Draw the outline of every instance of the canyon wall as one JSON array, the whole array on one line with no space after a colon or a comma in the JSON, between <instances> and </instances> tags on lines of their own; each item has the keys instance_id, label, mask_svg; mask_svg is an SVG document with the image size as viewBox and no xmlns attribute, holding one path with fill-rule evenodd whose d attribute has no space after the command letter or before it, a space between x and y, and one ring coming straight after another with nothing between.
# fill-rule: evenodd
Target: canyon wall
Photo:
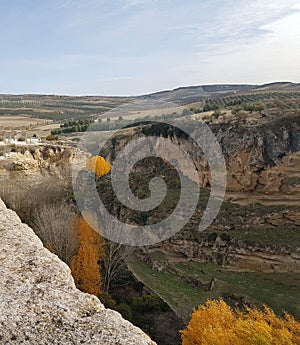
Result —
<instances>
[{"instance_id":1,"label":"canyon wall","mask_svg":"<svg viewBox=\"0 0 300 345\"><path fill-rule=\"evenodd\" d=\"M201 241L173 238L169 240L152 247L151 250L161 250L169 255L186 260L193 260L197 262L208 263L213 263L230 270L272 273L288 273L286 272L300 273L300 246L292 250L286 246L278 248L274 246L266 246L258 244L247 245L242 241L237 240L223 239L218 235L214 240L205 239Z\"/></svg>"},{"instance_id":2,"label":"canyon wall","mask_svg":"<svg viewBox=\"0 0 300 345\"><path fill-rule=\"evenodd\" d=\"M245 192L275 193L279 192L299 194L300 186L300 159L297 155L300 151L300 115L287 118L279 118L269 123L252 126L248 124L234 123L214 124L210 126L212 131L219 142L226 161L227 175L227 194ZM133 140L148 136L159 136L166 137L190 154L198 172L199 180L202 187L209 187L211 180L208 162L199 148L187 134L176 128L171 129L169 125L158 123L133 128L131 132L127 131L119 132L117 138L108 142L102 153L112 162L120 150ZM187 170L183 174L193 179L193 174ZM196 126L196 122L190 124L190 132L195 133L192 126ZM172 158L173 152L166 153ZM289 177L292 175L293 181Z\"/></svg>"},{"instance_id":3,"label":"canyon wall","mask_svg":"<svg viewBox=\"0 0 300 345\"><path fill-rule=\"evenodd\" d=\"M219 233L224 232L230 235L232 231L244 233L251 238L251 229L261 235L256 242L254 238L251 244L232 235L229 240L224 240L217 236L212 242L205 239L191 239L184 233L156 246L155 250L159 250L186 260L194 260L198 262L210 262L234 270L261 272L300 272L300 250L299 241L295 240L292 247L283 243L270 240L268 244L260 239L272 235L272 231L278 227L278 233L287 229L286 236L290 235L288 231L295 232L299 229L300 221L300 195L300 115L274 119L268 123L254 125L239 123L232 123L212 124L211 129L219 142L226 161L227 175L227 186L226 199L244 205L257 203L257 210L261 206L262 211L255 216L245 209L240 209L240 214L236 213L232 215L232 219L227 217L224 221L219 217L210 229ZM137 139L149 136L161 136L169 139L190 154L197 170L201 187L210 187L211 178L208 163L203 154L188 135L180 130L165 124L155 123L124 131L124 136L121 131L116 139L110 141L102 152L109 160L113 162L118 153L129 143ZM185 170L184 174L192 179L193 175L189 170ZM170 151L165 155L172 158L173 153ZM144 147L140 146L136 148L142 151ZM191 123L191 128L196 123ZM267 206L264 210L263 205ZM143 156L142 152L138 153Z\"/></svg>"}]
</instances>

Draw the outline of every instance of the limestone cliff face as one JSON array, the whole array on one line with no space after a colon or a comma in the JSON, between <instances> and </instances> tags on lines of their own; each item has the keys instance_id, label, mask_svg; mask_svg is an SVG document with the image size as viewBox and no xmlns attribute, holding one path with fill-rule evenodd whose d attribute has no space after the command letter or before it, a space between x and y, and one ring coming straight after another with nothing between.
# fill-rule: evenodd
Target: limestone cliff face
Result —
<instances>
[{"instance_id":1,"label":"limestone cliff face","mask_svg":"<svg viewBox=\"0 0 300 345\"><path fill-rule=\"evenodd\" d=\"M231 270L240 271L265 272L287 272L300 273L300 247L292 250L288 247L283 246L279 249L274 246L265 246L257 244L248 245L238 240L225 240L218 236L213 240L194 241L190 240L173 238L168 241L163 242L152 248L152 250L162 250L168 253L188 260L192 260L205 263L210 262Z\"/></svg>"},{"instance_id":2,"label":"limestone cliff face","mask_svg":"<svg viewBox=\"0 0 300 345\"><path fill-rule=\"evenodd\" d=\"M41 242L27 225L23 224L15 213L5 207L4 203L0 199L0 263L1 267L0 288L0 344L44 345L53 344L70 344L103 345L108 344L117 345L146 345L155 344L142 331L123 319L119 313L104 308L96 297L83 293L76 289L68 266L59 260L57 256L45 249Z\"/></svg>"},{"instance_id":3,"label":"limestone cliff face","mask_svg":"<svg viewBox=\"0 0 300 345\"><path fill-rule=\"evenodd\" d=\"M249 124L226 123L212 124L211 128L219 142L226 160L227 174L227 199L243 204L258 203L274 206L297 206L288 210L284 209L248 218L244 217L240 224L236 224L226 217L227 224L221 221L213 223L217 232L224 231L237 230L245 232L257 227L268 236L267 229L279 226L299 226L300 222L299 206L300 202L299 194L300 188L300 115L280 118L253 126ZM211 262L230 269L259 272L300 272L300 252L299 241L295 244L297 248L290 248L279 243L275 246L256 243L249 244L233 237L229 240L223 241L219 236L213 241L191 239L187 234L183 232L182 236L175 237L157 246L159 250L183 259L207 263ZM200 183L204 187L209 187L211 178L208 164L202 152L185 133L167 125L157 124L147 124L118 134L116 138L107 143L104 153L113 162L118 153L129 143L135 139L150 136L158 136L167 137L190 154L197 169ZM184 174L192 178L189 171L185 169ZM172 157L172 152L166 152L166 156ZM140 145L137 149L144 150ZM243 215L236 215L238 218Z\"/></svg>"},{"instance_id":4,"label":"limestone cliff face","mask_svg":"<svg viewBox=\"0 0 300 345\"><path fill-rule=\"evenodd\" d=\"M298 165L292 172L290 167L295 164L293 154L300 151L300 116L296 116L289 118L280 118L272 122L254 126L243 124L232 123L216 124L211 125L212 130L220 144L226 161L227 171L227 192L247 192L258 191L266 193L270 193L277 192L283 189L286 191L293 192L293 187L297 193L296 186L287 184L290 172L293 177L298 177L300 182L300 159L296 160ZM190 154L197 169L200 182L203 187L209 187L211 178L208 163L203 154L199 149L187 135L179 130L170 130L168 125L156 124L152 124L132 129L131 133L128 130L124 131L124 135L120 134L107 145L105 152L109 160L113 161L119 151L129 142L137 138L153 135L167 137L176 144L180 146ZM192 178L193 175L188 170L183 173ZM196 125L191 122L191 128ZM168 154L172 155L172 151Z\"/></svg>"},{"instance_id":5,"label":"limestone cliff face","mask_svg":"<svg viewBox=\"0 0 300 345\"><path fill-rule=\"evenodd\" d=\"M68 170L73 159L74 153L74 149L70 147L64 147L56 145L42 145L37 146L33 146L17 147L13 148L13 152L9 151L12 149L6 148L7 154L6 159L2 160L0 166L0 176L1 180L11 179L13 180L26 179L31 182L37 180L42 176L53 176L61 178L68 174Z\"/></svg>"}]
</instances>

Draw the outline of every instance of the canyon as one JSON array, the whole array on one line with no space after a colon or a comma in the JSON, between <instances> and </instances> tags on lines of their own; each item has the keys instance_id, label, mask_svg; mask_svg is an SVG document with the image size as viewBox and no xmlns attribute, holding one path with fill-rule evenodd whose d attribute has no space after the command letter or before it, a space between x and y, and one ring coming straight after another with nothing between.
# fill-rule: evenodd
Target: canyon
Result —
<instances>
[{"instance_id":1,"label":"canyon","mask_svg":"<svg viewBox=\"0 0 300 345\"><path fill-rule=\"evenodd\" d=\"M189 285L198 284L206 292L212 282L202 284L180 271L174 269L174 263L202 265L215 265L217 272L208 277L214 278L223 272L264 274L272 281L277 275L279 280L292 276L293 280L288 288L293 291L300 268L300 253L299 236L300 214L299 210L300 170L300 115L280 117L254 125L250 123L213 123L209 126L219 142L225 158L227 173L227 185L225 199L219 214L213 224L203 234L196 231L203 211L198 210L184 229L170 239L146 249L138 251L139 258L149 265L153 270L173 274ZM50 185L49 179L56 184L70 182L70 168L74 160L75 148L51 144L39 146L18 148L12 157L0 162L2 189L16 190L25 189L35 185L42 189ZM204 196L208 193L211 185L211 177L209 165L202 152L184 132L156 122L118 131L117 136L108 141L100 153L112 164L120 151L130 142L152 135L167 138L173 143L181 147L191 155ZM109 210L128 222L154 222L167 211L162 207L147 218L133 216L132 212L118 203L108 191L110 187L110 173L97 181L98 191L105 200ZM133 176L140 175L145 177L133 181L134 190L145 196L148 189L148 181L160 170L152 166L151 162L143 166L146 171L142 171L139 165L132 170ZM180 193L180 187L174 178L173 173L166 168L162 174L172 187L176 203L176 192ZM299 318L300 314L295 295L293 300L288 295L282 301L282 308L287 303L290 311ZM185 178L194 178L194 173L187 169L183 171ZM219 282L217 287L222 295L223 284ZM247 295L247 291L240 290L241 296ZM274 309L276 305L273 299L270 304ZM168 157L172 157L173 152L167 152ZM270 289L270 281L265 289ZM231 289L235 295L234 284ZM157 256L164 258L157 261Z\"/></svg>"}]
</instances>

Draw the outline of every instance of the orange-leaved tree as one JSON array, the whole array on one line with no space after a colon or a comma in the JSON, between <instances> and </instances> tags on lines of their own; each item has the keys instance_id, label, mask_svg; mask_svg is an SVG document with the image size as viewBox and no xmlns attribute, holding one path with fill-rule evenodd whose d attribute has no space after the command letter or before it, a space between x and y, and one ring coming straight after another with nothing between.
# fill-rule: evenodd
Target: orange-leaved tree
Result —
<instances>
[{"instance_id":1,"label":"orange-leaved tree","mask_svg":"<svg viewBox=\"0 0 300 345\"><path fill-rule=\"evenodd\" d=\"M100 267L99 263L103 259L105 254L104 247L104 242L102 236L91 227L84 218L81 217L75 220L75 225L78 232L79 248L77 254L73 257L70 265L72 273L76 286L82 291L98 296L101 292L102 283L101 280Z\"/></svg>"},{"instance_id":2,"label":"orange-leaved tree","mask_svg":"<svg viewBox=\"0 0 300 345\"><path fill-rule=\"evenodd\" d=\"M91 171L95 173L97 177L100 177L110 172L111 168L110 164L101 156L92 156L92 157L87 159L86 164L86 169Z\"/></svg>"},{"instance_id":3,"label":"orange-leaved tree","mask_svg":"<svg viewBox=\"0 0 300 345\"><path fill-rule=\"evenodd\" d=\"M289 345L300 344L300 323L287 313L282 317L277 317L270 308L266 307L263 310L247 308L245 312L236 312L222 300L217 301L209 301L205 304L200 306L195 310L189 323L186 329L181 332L183 345L278 345Z\"/></svg>"}]
</instances>

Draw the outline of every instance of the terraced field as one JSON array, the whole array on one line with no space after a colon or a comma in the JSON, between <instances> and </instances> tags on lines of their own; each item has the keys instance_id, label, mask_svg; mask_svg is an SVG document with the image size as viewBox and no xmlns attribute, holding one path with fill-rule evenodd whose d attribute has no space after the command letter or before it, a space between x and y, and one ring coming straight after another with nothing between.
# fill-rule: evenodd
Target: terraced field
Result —
<instances>
[{"instance_id":1,"label":"terraced field","mask_svg":"<svg viewBox=\"0 0 300 345\"><path fill-rule=\"evenodd\" d=\"M0 95L0 116L27 116L55 121L76 120L92 118L112 109L123 103L131 101L131 98L109 97L104 97L90 96L78 97L47 95L20 95L16 96L10 95Z\"/></svg>"}]
</instances>

